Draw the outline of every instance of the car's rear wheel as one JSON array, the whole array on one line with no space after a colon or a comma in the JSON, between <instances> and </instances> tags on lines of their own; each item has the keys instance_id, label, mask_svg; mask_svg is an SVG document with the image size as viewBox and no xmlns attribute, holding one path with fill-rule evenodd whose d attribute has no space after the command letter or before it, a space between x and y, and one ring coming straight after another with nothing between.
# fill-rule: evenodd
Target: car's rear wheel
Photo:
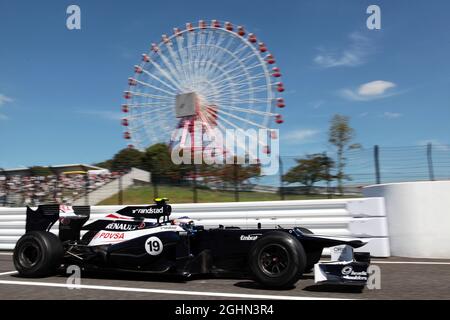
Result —
<instances>
[{"instance_id":1,"label":"car's rear wheel","mask_svg":"<svg viewBox=\"0 0 450 320\"><path fill-rule=\"evenodd\" d=\"M38 231L32 231L22 236L17 243L14 250L13 261L16 269L19 273L19 275L26 277L44 277L54 274L61 263L64 252L62 244L58 237L50 232Z\"/></svg>"},{"instance_id":2,"label":"car's rear wheel","mask_svg":"<svg viewBox=\"0 0 450 320\"><path fill-rule=\"evenodd\" d=\"M293 236L286 232L278 231L274 231L265 235L256 241L250 250L249 257L249 263L251 271L258 282L266 286L276 288L280 288L292 286L298 279L298 275L303 273L306 262L306 256L303 248L300 242Z\"/></svg>"}]
</instances>

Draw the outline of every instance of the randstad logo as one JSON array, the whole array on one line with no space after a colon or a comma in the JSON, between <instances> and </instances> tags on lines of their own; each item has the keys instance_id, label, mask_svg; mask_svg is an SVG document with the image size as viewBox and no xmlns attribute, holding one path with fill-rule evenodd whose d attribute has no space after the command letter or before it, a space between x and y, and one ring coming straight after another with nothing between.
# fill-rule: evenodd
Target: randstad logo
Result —
<instances>
[{"instance_id":1,"label":"randstad logo","mask_svg":"<svg viewBox=\"0 0 450 320\"><path fill-rule=\"evenodd\" d=\"M156 214L163 213L163 208L162 207L160 208L139 209L136 209L132 210L132 213L135 214Z\"/></svg>"}]
</instances>

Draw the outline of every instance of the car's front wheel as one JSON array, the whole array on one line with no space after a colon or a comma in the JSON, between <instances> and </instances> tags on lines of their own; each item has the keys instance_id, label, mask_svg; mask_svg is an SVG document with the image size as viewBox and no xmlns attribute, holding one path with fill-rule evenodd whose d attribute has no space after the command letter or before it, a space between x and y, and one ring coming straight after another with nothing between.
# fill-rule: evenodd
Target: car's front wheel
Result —
<instances>
[{"instance_id":1,"label":"car's front wheel","mask_svg":"<svg viewBox=\"0 0 450 320\"><path fill-rule=\"evenodd\" d=\"M249 254L249 263L252 273L258 282L266 286L274 288L282 288L292 286L298 279L299 275L303 273L306 263L306 256L302 245L295 237L286 232L280 231L275 231L267 234L256 241L252 247Z\"/></svg>"},{"instance_id":2,"label":"car's front wheel","mask_svg":"<svg viewBox=\"0 0 450 320\"><path fill-rule=\"evenodd\" d=\"M50 232L38 231L32 231L22 236L17 243L14 250L13 261L16 269L19 273L19 275L26 277L42 277L49 276L55 273L61 262L64 253L62 244L58 237Z\"/></svg>"}]
</instances>

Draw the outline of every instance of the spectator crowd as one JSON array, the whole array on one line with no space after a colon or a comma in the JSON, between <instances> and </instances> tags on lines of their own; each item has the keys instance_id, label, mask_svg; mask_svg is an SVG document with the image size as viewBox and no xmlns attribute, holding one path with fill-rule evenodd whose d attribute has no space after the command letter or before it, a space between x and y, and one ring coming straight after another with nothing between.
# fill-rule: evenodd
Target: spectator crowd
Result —
<instances>
[{"instance_id":1,"label":"spectator crowd","mask_svg":"<svg viewBox=\"0 0 450 320\"><path fill-rule=\"evenodd\" d=\"M82 174L69 174L71 175L62 174L58 176L54 175L44 176L4 176L0 171L0 206L18 206L25 205L36 206L43 203L55 202L63 204L70 204L82 197L87 193L91 192L114 180L120 176L120 173Z\"/></svg>"}]
</instances>

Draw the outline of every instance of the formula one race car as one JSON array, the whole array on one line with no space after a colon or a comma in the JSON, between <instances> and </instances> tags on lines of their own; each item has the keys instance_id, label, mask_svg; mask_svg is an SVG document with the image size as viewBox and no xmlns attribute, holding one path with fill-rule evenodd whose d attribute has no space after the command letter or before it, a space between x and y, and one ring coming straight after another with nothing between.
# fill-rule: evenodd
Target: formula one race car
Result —
<instances>
[{"instance_id":1,"label":"formula one race car","mask_svg":"<svg viewBox=\"0 0 450 320\"><path fill-rule=\"evenodd\" d=\"M16 245L13 258L15 267L22 277L45 277L56 273L58 269L76 264L85 270L93 269L171 274L187 277L198 274L216 275L233 274L243 274L268 287L276 288L289 287L299 280L303 273L315 269L316 281L350 284L364 286L367 281L367 270L370 260L369 255L365 253L356 253L343 261L319 263L323 248L343 245L349 249L363 246L365 242L359 240L319 236L304 228L296 227L289 229L262 229L260 223L256 229L242 229L235 227L221 227L207 230L202 226L198 226L189 218L170 219L171 207L165 198L155 199L156 204L148 206L130 206L97 220L87 223L90 217L90 206L79 206L41 205L35 210L28 207L26 214L26 234L19 239ZM59 220L59 232L57 236L49 230Z\"/></svg>"}]
</instances>

